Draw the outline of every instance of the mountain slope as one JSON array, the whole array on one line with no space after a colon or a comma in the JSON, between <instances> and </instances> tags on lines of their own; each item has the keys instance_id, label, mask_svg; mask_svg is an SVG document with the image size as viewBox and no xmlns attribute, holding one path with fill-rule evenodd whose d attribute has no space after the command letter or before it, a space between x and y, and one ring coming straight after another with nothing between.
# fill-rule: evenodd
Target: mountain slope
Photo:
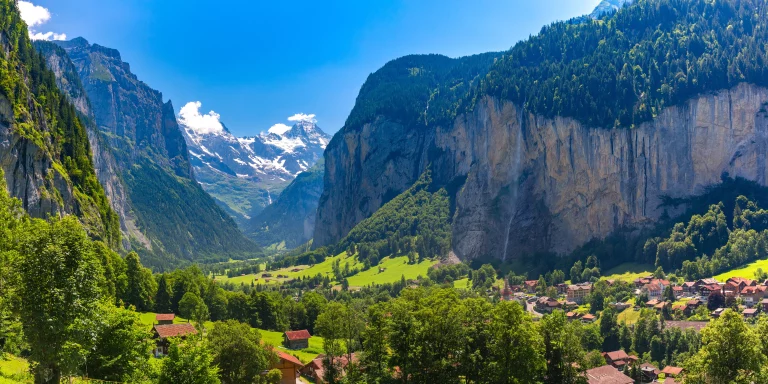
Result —
<instances>
[{"instance_id":1,"label":"mountain slope","mask_svg":"<svg viewBox=\"0 0 768 384\"><path fill-rule=\"evenodd\" d=\"M95 44L91 45L84 39L79 38L66 42L57 42L66 52L76 69L88 97L95 123L112 152L138 231L144 236L130 236L131 245L139 250L145 263L162 268L169 267L180 260L224 259L256 256L260 254L257 246L243 237L232 220L197 183L193 176L186 145L171 102L164 103L160 92L150 88L130 72L130 66L122 60L118 51Z\"/></svg>"},{"instance_id":2,"label":"mountain slope","mask_svg":"<svg viewBox=\"0 0 768 384\"><path fill-rule=\"evenodd\" d=\"M50 69L54 72L58 86L75 106L87 131L88 137L92 152L95 171L100 183L103 187L113 209L119 216L122 235L122 245L124 249L131 250L130 238L140 239L144 243L148 242L143 233L138 230L135 217L131 209L123 181L120 177L115 158L104 134L96 128L95 120L88 97L75 67L64 50L53 42L38 40L33 43L35 47L45 58Z\"/></svg>"},{"instance_id":3,"label":"mountain slope","mask_svg":"<svg viewBox=\"0 0 768 384\"><path fill-rule=\"evenodd\" d=\"M248 223L249 232L245 233L261 246L276 249L291 249L307 242L311 239L314 232L316 212L319 199L323 189L323 179L324 163L321 158L312 168L299 174L280 194L276 201L269 205L257 216Z\"/></svg>"},{"instance_id":4,"label":"mountain slope","mask_svg":"<svg viewBox=\"0 0 768 384\"><path fill-rule=\"evenodd\" d=\"M269 131L253 137L235 138L222 123L207 127L195 127L193 122L185 119L186 114L183 109L180 118L180 124L184 131L195 175L205 190L213 196L225 210L231 214L241 228L248 230L249 226L248 221L256 215L275 198L279 195L281 190L301 172L308 170L320 159L330 137L323 132L311 118L298 122L291 127L273 128Z\"/></svg>"},{"instance_id":5,"label":"mountain slope","mask_svg":"<svg viewBox=\"0 0 768 384\"><path fill-rule=\"evenodd\" d=\"M47 68L45 59L33 49L29 39L26 25L21 19L15 0L0 0L0 29L2 53L0 60L0 163L9 192L12 196L20 199L25 210L35 217L44 217L51 215L73 214L79 217L92 237L103 240L114 248L118 247L120 239L118 215L110 208L108 200L95 174L87 132L70 101L57 88L55 75Z\"/></svg>"},{"instance_id":6,"label":"mountain slope","mask_svg":"<svg viewBox=\"0 0 768 384\"><path fill-rule=\"evenodd\" d=\"M566 253L593 238L602 238L619 229L642 227L681 211L663 205L667 197L689 197L720 181L723 173L767 184L768 125L766 118L768 58L764 44L768 31L757 26L768 23L761 1L716 1L640 0L596 22L579 20L556 23L502 55L493 64L477 69L475 82L460 93L444 92L454 84L429 56L412 56L392 61L368 78L344 127L334 136L326 151L324 191L320 201L313 247L337 243L357 224L415 183L420 174L430 168L435 186L445 186L451 200L452 249L460 258L517 258L542 252Z\"/></svg>"}]
</instances>

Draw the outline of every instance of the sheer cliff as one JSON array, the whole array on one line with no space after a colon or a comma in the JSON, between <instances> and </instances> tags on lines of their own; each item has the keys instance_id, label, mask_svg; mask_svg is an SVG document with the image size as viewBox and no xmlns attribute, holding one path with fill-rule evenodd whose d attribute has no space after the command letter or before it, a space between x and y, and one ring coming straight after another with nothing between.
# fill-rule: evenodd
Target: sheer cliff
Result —
<instances>
[{"instance_id":1,"label":"sheer cliff","mask_svg":"<svg viewBox=\"0 0 768 384\"><path fill-rule=\"evenodd\" d=\"M494 57L485 71L477 66L457 77L443 77L427 55L396 59L369 77L345 126L334 137L326 150L324 190L319 203L313 246L336 244L357 224L416 182L420 174L430 168L435 185L445 187L451 198L452 250L463 259L490 257L508 259L538 252L566 253L594 238L602 238L620 228L638 228L656 223L667 208L660 205L666 197L689 197L720 181L723 175L743 177L766 185L766 62L765 31L756 27L768 19L759 1L706 1L640 0L596 21L564 21L543 28L541 33ZM469 58L454 59L446 68L454 74ZM450 92L469 81L471 85L460 94ZM431 75L433 83L419 79Z\"/></svg>"}]
</instances>

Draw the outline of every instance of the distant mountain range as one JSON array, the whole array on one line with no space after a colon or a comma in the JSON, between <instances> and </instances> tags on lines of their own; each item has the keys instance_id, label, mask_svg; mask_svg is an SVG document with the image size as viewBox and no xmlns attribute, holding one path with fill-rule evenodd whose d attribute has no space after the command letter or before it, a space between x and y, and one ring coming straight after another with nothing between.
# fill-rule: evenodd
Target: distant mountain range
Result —
<instances>
[{"instance_id":1,"label":"distant mountain range","mask_svg":"<svg viewBox=\"0 0 768 384\"><path fill-rule=\"evenodd\" d=\"M257 215L267 206L276 200L282 190L302 172L314 166L321 157L330 139L328 135L320 129L311 115L305 116L292 126L277 124L268 131L255 136L237 138L221 123L198 128L191 118L187 118L183 108L178 118L187 142L192 166L199 182L236 221L247 232L252 232L249 221Z\"/></svg>"}]
</instances>

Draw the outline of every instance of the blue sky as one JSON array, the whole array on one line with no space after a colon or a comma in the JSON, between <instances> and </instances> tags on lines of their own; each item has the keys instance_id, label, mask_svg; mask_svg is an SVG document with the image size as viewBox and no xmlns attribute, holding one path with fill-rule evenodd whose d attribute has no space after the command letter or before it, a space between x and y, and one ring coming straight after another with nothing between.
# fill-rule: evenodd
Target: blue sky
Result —
<instances>
[{"instance_id":1,"label":"blue sky","mask_svg":"<svg viewBox=\"0 0 768 384\"><path fill-rule=\"evenodd\" d=\"M508 49L518 41L538 32L543 25L591 12L600 0L370 0L360 1L170 0L27 0L48 10L51 18L33 27L37 33L55 32L71 38L82 36L91 42L118 49L138 77L173 101L177 113L188 101L202 102L202 112L216 111L225 125L236 135L256 134L277 123L289 123L286 118L297 113L315 114L319 125L331 134L342 126L366 77L388 61L407 54L438 53L453 57Z\"/></svg>"}]
</instances>

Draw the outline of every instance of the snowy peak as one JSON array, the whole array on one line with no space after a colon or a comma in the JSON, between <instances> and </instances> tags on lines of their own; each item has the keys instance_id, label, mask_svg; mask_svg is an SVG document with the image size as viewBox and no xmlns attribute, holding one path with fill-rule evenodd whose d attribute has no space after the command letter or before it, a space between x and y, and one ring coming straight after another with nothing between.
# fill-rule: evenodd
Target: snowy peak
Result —
<instances>
[{"instance_id":1,"label":"snowy peak","mask_svg":"<svg viewBox=\"0 0 768 384\"><path fill-rule=\"evenodd\" d=\"M198 175L212 170L224 177L234 177L258 181L265 180L290 182L297 174L310 169L321 157L331 137L318 127L313 115L298 114L291 117L295 123L291 126L283 124L274 124L268 131L255 136L238 138L232 135L219 120L219 115L212 111L203 115L199 111L201 106L198 101L186 105L179 113L179 122L184 130L193 164Z\"/></svg>"}]
</instances>

